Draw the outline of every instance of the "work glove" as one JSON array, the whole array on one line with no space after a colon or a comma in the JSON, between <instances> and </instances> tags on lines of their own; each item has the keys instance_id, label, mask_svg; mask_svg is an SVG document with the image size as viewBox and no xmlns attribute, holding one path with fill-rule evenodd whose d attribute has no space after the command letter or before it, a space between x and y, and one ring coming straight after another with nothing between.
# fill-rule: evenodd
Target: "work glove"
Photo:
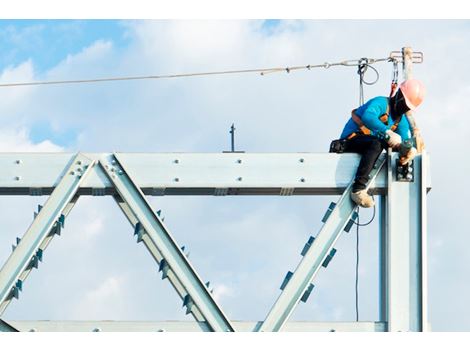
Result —
<instances>
[{"instance_id":1,"label":"work glove","mask_svg":"<svg viewBox=\"0 0 470 352\"><path fill-rule=\"evenodd\" d=\"M399 147L402 142L402 139L400 135L390 130L387 130L386 133L387 136L386 140L389 146L393 148Z\"/></svg>"},{"instance_id":2,"label":"work glove","mask_svg":"<svg viewBox=\"0 0 470 352\"><path fill-rule=\"evenodd\" d=\"M415 128L413 132L413 137L415 138L416 144L416 148L418 153L422 153L424 150L425 146L423 138L421 136L420 130L417 128Z\"/></svg>"},{"instance_id":3,"label":"work glove","mask_svg":"<svg viewBox=\"0 0 470 352\"><path fill-rule=\"evenodd\" d=\"M412 160L414 159L414 158L418 153L417 149L414 147L408 150L408 152L404 155L400 156L399 160L399 164L404 165L408 163Z\"/></svg>"}]
</instances>

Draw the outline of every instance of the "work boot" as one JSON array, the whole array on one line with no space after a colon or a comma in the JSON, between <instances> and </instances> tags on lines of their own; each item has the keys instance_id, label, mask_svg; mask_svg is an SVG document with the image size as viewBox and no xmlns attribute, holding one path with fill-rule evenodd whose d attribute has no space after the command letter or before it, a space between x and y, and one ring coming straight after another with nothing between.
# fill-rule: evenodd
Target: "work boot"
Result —
<instances>
[{"instance_id":1,"label":"work boot","mask_svg":"<svg viewBox=\"0 0 470 352\"><path fill-rule=\"evenodd\" d=\"M351 199L357 204L362 207L367 208L371 207L375 205L375 203L372 197L367 192L367 190L363 189L365 190L360 190L356 192L351 192Z\"/></svg>"}]
</instances>

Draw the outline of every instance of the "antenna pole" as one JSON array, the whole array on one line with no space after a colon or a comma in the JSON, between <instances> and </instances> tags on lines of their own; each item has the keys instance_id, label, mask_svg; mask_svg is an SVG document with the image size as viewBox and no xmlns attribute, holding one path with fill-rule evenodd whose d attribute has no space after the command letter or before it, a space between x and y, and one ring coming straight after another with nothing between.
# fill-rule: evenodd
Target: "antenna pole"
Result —
<instances>
[{"instance_id":1,"label":"antenna pole","mask_svg":"<svg viewBox=\"0 0 470 352\"><path fill-rule=\"evenodd\" d=\"M231 126L230 132L231 136L231 152L234 152L235 150L235 131L234 122Z\"/></svg>"}]
</instances>

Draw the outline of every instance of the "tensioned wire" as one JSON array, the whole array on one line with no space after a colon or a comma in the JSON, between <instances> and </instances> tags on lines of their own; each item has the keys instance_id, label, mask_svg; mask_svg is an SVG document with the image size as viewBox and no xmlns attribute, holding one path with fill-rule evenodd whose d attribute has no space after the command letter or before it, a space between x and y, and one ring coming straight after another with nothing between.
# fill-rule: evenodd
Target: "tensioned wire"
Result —
<instances>
[{"instance_id":1,"label":"tensioned wire","mask_svg":"<svg viewBox=\"0 0 470 352\"><path fill-rule=\"evenodd\" d=\"M199 72L176 74L150 75L142 76L133 76L111 77L84 79L64 80L44 81L0 83L0 87L10 87L29 86L50 85L73 84L108 82L119 81L144 80L166 79L175 78L193 77L202 76L225 75L235 74L256 73L263 75L280 72L285 72L289 73L294 71L303 70L310 70L316 68L322 68L327 69L331 67L344 66L357 66L366 59L369 66L375 63L389 61L394 61L392 57L378 59L366 58L355 60L344 60L339 62L331 63L326 62L321 64L312 64L300 66L263 68L231 70L219 71Z\"/></svg>"}]
</instances>

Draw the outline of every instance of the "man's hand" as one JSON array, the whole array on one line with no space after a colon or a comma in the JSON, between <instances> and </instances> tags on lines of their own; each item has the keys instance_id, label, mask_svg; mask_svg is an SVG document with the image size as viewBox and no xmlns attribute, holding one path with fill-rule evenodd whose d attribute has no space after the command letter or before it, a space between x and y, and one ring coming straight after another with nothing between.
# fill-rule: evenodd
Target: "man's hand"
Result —
<instances>
[{"instance_id":1,"label":"man's hand","mask_svg":"<svg viewBox=\"0 0 470 352\"><path fill-rule=\"evenodd\" d=\"M409 162L414 159L414 158L418 153L416 148L412 147L405 155L400 156L399 161L400 164L403 165L407 164Z\"/></svg>"},{"instance_id":2,"label":"man's hand","mask_svg":"<svg viewBox=\"0 0 470 352\"><path fill-rule=\"evenodd\" d=\"M416 148L418 153L422 153L424 151L425 147L424 141L418 128L416 128L413 132L413 137L415 138L416 144Z\"/></svg>"},{"instance_id":3,"label":"man's hand","mask_svg":"<svg viewBox=\"0 0 470 352\"><path fill-rule=\"evenodd\" d=\"M393 148L399 147L402 142L402 139L400 135L390 130L387 130L386 133L387 137L388 135L387 141L388 145Z\"/></svg>"}]
</instances>

